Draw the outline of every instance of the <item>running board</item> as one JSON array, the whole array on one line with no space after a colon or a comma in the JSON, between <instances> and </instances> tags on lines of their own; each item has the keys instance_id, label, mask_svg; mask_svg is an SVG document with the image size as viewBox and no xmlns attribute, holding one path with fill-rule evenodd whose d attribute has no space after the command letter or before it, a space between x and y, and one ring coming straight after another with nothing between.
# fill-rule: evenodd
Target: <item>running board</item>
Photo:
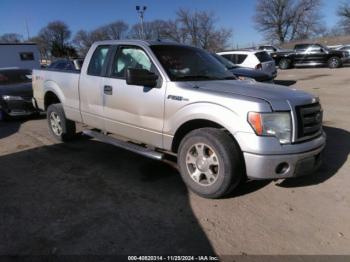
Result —
<instances>
[{"instance_id":1,"label":"running board","mask_svg":"<svg viewBox=\"0 0 350 262\"><path fill-rule=\"evenodd\" d=\"M155 151L151 149L127 142L111 137L107 135L102 134L102 133L90 130L84 130L83 133L84 134L88 136L92 137L99 141L116 146L135 153L154 159L158 160L162 160L164 155L164 154Z\"/></svg>"}]
</instances>

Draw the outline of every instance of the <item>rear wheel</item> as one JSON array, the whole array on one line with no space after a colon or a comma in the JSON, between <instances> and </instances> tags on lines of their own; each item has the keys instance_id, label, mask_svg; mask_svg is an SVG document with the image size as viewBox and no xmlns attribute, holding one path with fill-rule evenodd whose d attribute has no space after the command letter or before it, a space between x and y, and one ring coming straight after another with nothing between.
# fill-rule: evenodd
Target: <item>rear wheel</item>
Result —
<instances>
[{"instance_id":1,"label":"rear wheel","mask_svg":"<svg viewBox=\"0 0 350 262\"><path fill-rule=\"evenodd\" d=\"M288 69L291 67L291 61L288 59L281 59L279 62L279 68L283 70Z\"/></svg>"},{"instance_id":2,"label":"rear wheel","mask_svg":"<svg viewBox=\"0 0 350 262\"><path fill-rule=\"evenodd\" d=\"M331 68L339 68L341 65L341 60L337 57L331 57L328 61L328 67Z\"/></svg>"},{"instance_id":3,"label":"rear wheel","mask_svg":"<svg viewBox=\"0 0 350 262\"><path fill-rule=\"evenodd\" d=\"M214 128L202 128L191 132L180 142L178 157L178 163L183 180L190 189L199 195L208 198L220 198L230 193L239 183L243 176L243 158L237 144L228 134L221 130Z\"/></svg>"},{"instance_id":4,"label":"rear wheel","mask_svg":"<svg viewBox=\"0 0 350 262\"><path fill-rule=\"evenodd\" d=\"M50 132L57 140L62 141L68 141L72 139L75 135L76 131L75 122L74 122L70 120L66 119L63 108L61 104L53 104L48 107L47 112L47 118Z\"/></svg>"}]
</instances>

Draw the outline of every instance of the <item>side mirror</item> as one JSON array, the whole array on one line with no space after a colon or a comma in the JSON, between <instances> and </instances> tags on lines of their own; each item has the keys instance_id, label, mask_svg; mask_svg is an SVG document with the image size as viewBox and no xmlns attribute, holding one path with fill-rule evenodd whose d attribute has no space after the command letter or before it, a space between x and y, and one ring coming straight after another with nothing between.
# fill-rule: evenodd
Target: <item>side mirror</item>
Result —
<instances>
[{"instance_id":1,"label":"side mirror","mask_svg":"<svg viewBox=\"0 0 350 262\"><path fill-rule=\"evenodd\" d=\"M127 70L126 81L127 85L134 85L150 87L155 87L157 84L158 75L145 69L141 69L129 68Z\"/></svg>"}]
</instances>

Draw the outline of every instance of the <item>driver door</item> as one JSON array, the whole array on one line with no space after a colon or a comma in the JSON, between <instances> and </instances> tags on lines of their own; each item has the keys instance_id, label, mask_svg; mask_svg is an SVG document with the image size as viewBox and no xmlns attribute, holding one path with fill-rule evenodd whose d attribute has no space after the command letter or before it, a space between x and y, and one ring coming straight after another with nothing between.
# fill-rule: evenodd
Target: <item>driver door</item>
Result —
<instances>
[{"instance_id":1,"label":"driver door","mask_svg":"<svg viewBox=\"0 0 350 262\"><path fill-rule=\"evenodd\" d=\"M144 50L137 46L119 46L116 51L113 59L108 77L104 78L103 83L104 92L103 97L103 106L106 130L109 132L120 135L129 139L143 142L156 147L162 147L162 136L164 112L164 107L165 91L166 87L162 79L153 62ZM126 82L126 72L128 68L146 69L155 73L159 76L157 86L153 88L144 86L128 85Z\"/></svg>"}]
</instances>

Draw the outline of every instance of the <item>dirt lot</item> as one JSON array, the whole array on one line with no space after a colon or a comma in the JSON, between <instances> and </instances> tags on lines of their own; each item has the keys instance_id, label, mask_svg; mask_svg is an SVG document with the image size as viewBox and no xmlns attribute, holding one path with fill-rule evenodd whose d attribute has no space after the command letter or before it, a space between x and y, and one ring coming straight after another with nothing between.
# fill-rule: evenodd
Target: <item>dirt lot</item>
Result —
<instances>
[{"instance_id":1,"label":"dirt lot","mask_svg":"<svg viewBox=\"0 0 350 262\"><path fill-rule=\"evenodd\" d=\"M320 96L325 112L325 130L328 136L328 141L321 170L313 176L276 182L268 181L247 182L232 197L220 200L206 200L188 192L176 170L166 164L153 161L111 146L83 138L69 144L58 144L49 136L45 119L35 119L0 123L0 254L181 254L249 254L350 254L350 166L348 158L350 147L350 68L335 69L296 69L279 72L279 83L294 86Z\"/></svg>"}]
</instances>

